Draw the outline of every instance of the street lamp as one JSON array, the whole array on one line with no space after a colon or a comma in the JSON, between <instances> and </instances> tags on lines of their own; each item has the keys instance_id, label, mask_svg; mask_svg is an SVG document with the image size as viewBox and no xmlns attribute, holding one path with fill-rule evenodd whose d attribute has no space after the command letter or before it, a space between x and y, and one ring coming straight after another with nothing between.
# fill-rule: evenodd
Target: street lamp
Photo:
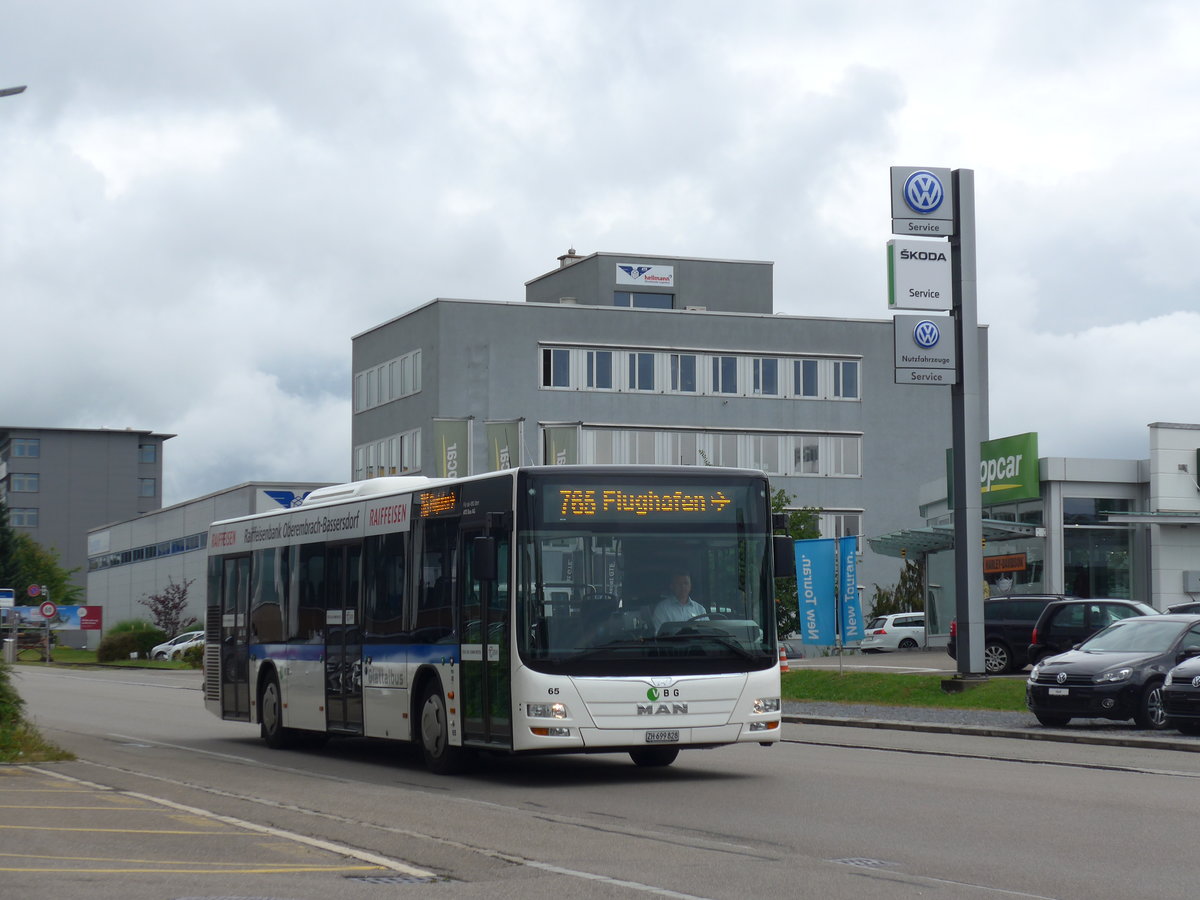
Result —
<instances>
[{"instance_id":1,"label":"street lamp","mask_svg":"<svg viewBox=\"0 0 1200 900\"><path fill-rule=\"evenodd\" d=\"M22 85L22 86L0 89L0 97L20 94L26 90L26 86Z\"/></svg>"}]
</instances>

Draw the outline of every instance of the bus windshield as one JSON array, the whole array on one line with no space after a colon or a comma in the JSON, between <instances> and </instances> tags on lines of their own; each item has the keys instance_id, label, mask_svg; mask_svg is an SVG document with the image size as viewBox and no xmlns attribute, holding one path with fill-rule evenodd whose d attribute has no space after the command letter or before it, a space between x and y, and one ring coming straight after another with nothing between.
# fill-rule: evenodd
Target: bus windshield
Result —
<instances>
[{"instance_id":1,"label":"bus windshield","mask_svg":"<svg viewBox=\"0 0 1200 900\"><path fill-rule=\"evenodd\" d=\"M746 477L715 485L711 479L674 479L667 485L650 475L616 484L579 485L548 477L529 484L526 522L534 526L518 534L518 644L523 663L538 671L573 675L692 674L733 672L767 668L775 664L775 629L769 563L769 517L765 478Z\"/></svg>"}]
</instances>

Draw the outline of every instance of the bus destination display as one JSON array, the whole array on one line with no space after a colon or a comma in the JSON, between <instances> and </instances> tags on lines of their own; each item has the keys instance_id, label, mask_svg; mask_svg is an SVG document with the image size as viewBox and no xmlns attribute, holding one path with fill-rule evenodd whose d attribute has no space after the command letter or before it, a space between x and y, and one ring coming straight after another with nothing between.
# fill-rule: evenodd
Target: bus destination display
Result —
<instances>
[{"instance_id":1,"label":"bus destination display","mask_svg":"<svg viewBox=\"0 0 1200 900\"><path fill-rule=\"evenodd\" d=\"M547 489L545 493L543 513L547 521L605 520L610 521L635 520L677 520L702 517L710 520L732 514L738 505L729 495L741 493L710 489L654 489L640 485L617 487L559 487Z\"/></svg>"}]
</instances>

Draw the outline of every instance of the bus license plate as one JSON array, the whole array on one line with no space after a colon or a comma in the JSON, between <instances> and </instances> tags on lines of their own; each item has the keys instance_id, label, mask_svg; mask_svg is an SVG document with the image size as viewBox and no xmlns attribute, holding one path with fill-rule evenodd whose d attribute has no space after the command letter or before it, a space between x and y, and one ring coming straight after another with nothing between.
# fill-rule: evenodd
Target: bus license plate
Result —
<instances>
[{"instance_id":1,"label":"bus license plate","mask_svg":"<svg viewBox=\"0 0 1200 900\"><path fill-rule=\"evenodd\" d=\"M1069 696L1069 688L1064 688L1052 687L1048 689L1048 694L1051 696Z\"/></svg>"},{"instance_id":2,"label":"bus license plate","mask_svg":"<svg viewBox=\"0 0 1200 900\"><path fill-rule=\"evenodd\" d=\"M679 730L655 730L645 732L645 743L668 743L677 742L681 739Z\"/></svg>"}]
</instances>

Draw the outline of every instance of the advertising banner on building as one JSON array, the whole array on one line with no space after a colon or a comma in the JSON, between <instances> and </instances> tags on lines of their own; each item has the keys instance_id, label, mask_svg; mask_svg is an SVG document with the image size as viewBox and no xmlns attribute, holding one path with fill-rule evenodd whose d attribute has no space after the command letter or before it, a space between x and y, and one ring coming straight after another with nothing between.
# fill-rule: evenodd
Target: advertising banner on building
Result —
<instances>
[{"instance_id":1,"label":"advertising banner on building","mask_svg":"<svg viewBox=\"0 0 1200 900\"><path fill-rule=\"evenodd\" d=\"M485 423L485 431L488 457L487 462L489 472L509 468L519 465L522 455L522 419L504 421L490 421Z\"/></svg>"},{"instance_id":2,"label":"advertising banner on building","mask_svg":"<svg viewBox=\"0 0 1200 900\"><path fill-rule=\"evenodd\" d=\"M451 478L469 475L470 418L435 418L432 425L433 429L436 477Z\"/></svg>"},{"instance_id":3,"label":"advertising banner on building","mask_svg":"<svg viewBox=\"0 0 1200 900\"><path fill-rule=\"evenodd\" d=\"M547 465L573 465L578 463L578 451L580 427L577 423L569 425L543 426L544 445L543 462Z\"/></svg>"},{"instance_id":4,"label":"advertising banner on building","mask_svg":"<svg viewBox=\"0 0 1200 900\"><path fill-rule=\"evenodd\" d=\"M838 540L839 567L839 576L840 636L843 644L862 639L864 633L860 598L857 583L857 560L858 540L857 536L847 536Z\"/></svg>"},{"instance_id":5,"label":"advertising banner on building","mask_svg":"<svg viewBox=\"0 0 1200 900\"><path fill-rule=\"evenodd\" d=\"M1038 437L1036 431L980 442L980 481L981 505L988 506L1022 500L1038 499L1040 495L1040 474L1038 454ZM950 509L955 508L953 486L953 450L947 449L947 495Z\"/></svg>"},{"instance_id":6,"label":"advertising banner on building","mask_svg":"<svg viewBox=\"0 0 1200 900\"><path fill-rule=\"evenodd\" d=\"M833 645L836 639L835 538L821 539L795 540L794 545L798 600L799 626L803 642L807 644Z\"/></svg>"}]
</instances>

